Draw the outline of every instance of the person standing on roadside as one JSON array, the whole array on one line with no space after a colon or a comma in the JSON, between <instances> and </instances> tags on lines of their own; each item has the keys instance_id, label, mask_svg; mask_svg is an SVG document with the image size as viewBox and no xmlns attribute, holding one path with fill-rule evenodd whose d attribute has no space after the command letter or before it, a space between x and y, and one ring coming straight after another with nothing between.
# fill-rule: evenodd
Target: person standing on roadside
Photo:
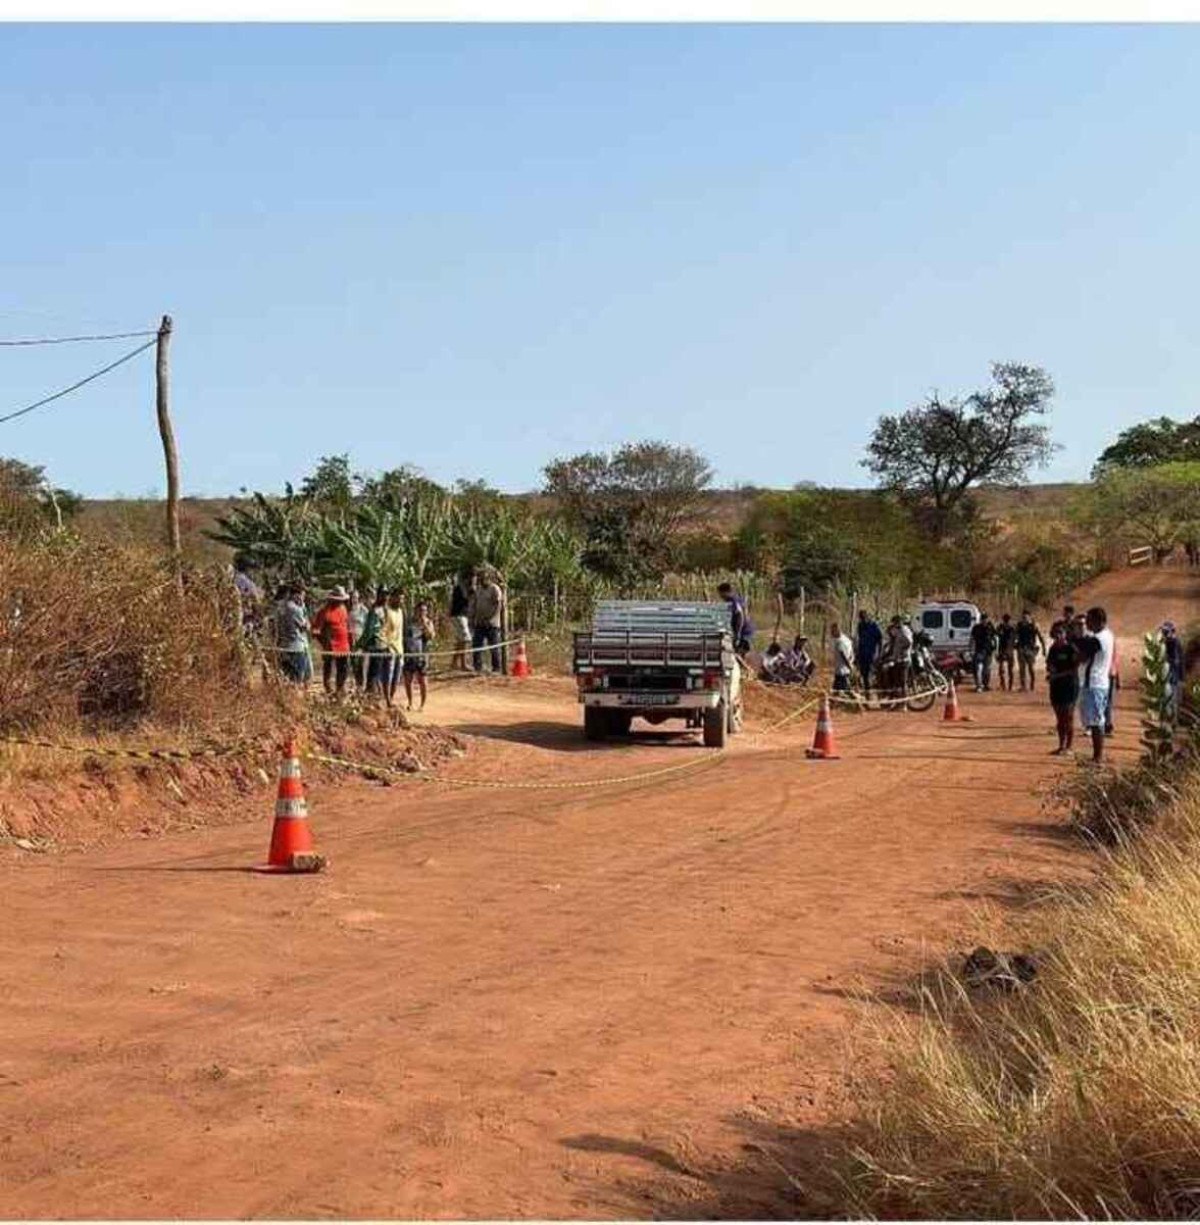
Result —
<instances>
[{"instance_id":1,"label":"person standing on roadside","mask_svg":"<svg viewBox=\"0 0 1200 1225\"><path fill-rule=\"evenodd\" d=\"M348 608L351 639L354 648L351 658L350 668L356 685L360 690L365 690L367 683L366 667L367 659L357 647L365 628L369 608L362 597L358 588L354 586L351 590L351 596Z\"/></svg>"},{"instance_id":2,"label":"person standing on roadside","mask_svg":"<svg viewBox=\"0 0 1200 1225\"><path fill-rule=\"evenodd\" d=\"M1002 614L1000 625L996 627L997 649L997 666L1001 690L1011 692L1014 687L1014 661L1016 642L1016 627L1012 623L1010 613Z\"/></svg>"},{"instance_id":3,"label":"person standing on roadside","mask_svg":"<svg viewBox=\"0 0 1200 1225\"><path fill-rule=\"evenodd\" d=\"M1027 687L1032 692L1035 687L1035 663L1039 650L1045 655L1047 648L1040 629L1029 610L1024 609L1016 625L1016 643L1020 688L1023 693Z\"/></svg>"},{"instance_id":4,"label":"person standing on roadside","mask_svg":"<svg viewBox=\"0 0 1200 1225\"><path fill-rule=\"evenodd\" d=\"M308 632L309 621L304 602L304 586L294 582L287 590L283 600L277 606L274 620L275 644L279 652L280 669L289 680L300 685L306 684L312 674L311 658L309 653Z\"/></svg>"},{"instance_id":5,"label":"person standing on roadside","mask_svg":"<svg viewBox=\"0 0 1200 1225\"><path fill-rule=\"evenodd\" d=\"M351 647L350 624L348 606L350 598L344 587L339 585L332 589L325 603L315 616L311 629L322 647L322 677L324 690L329 696L334 696L336 676L336 695L339 700L343 697L349 672Z\"/></svg>"},{"instance_id":6,"label":"person standing on roadside","mask_svg":"<svg viewBox=\"0 0 1200 1225\"><path fill-rule=\"evenodd\" d=\"M1106 737L1111 737L1115 730L1114 721L1116 696L1121 687L1119 667L1119 646L1114 635L1112 654L1110 665L1108 693L1108 700L1105 711L1105 722L1104 733Z\"/></svg>"},{"instance_id":7,"label":"person standing on roadside","mask_svg":"<svg viewBox=\"0 0 1200 1225\"><path fill-rule=\"evenodd\" d=\"M1061 755L1070 752L1073 746L1075 706L1079 696L1079 655L1074 644L1067 640L1065 621L1055 621L1051 630L1052 640L1046 654L1046 668L1050 702L1055 713L1058 745L1052 754Z\"/></svg>"},{"instance_id":8,"label":"person standing on roadside","mask_svg":"<svg viewBox=\"0 0 1200 1225\"><path fill-rule=\"evenodd\" d=\"M995 627L987 613L983 612L979 621L972 627L971 636L973 651L973 668L975 680L975 692L990 691L991 667L997 644L997 639Z\"/></svg>"},{"instance_id":9,"label":"person standing on roadside","mask_svg":"<svg viewBox=\"0 0 1200 1225\"><path fill-rule=\"evenodd\" d=\"M731 628L735 652L739 657L743 657L752 649L754 629L749 617L746 601L728 582L722 582L717 589L722 600L728 605L731 619Z\"/></svg>"},{"instance_id":10,"label":"person standing on roadside","mask_svg":"<svg viewBox=\"0 0 1200 1225\"><path fill-rule=\"evenodd\" d=\"M1104 752L1104 733L1115 638L1108 624L1104 608L1092 607L1085 616L1086 633L1074 643L1083 665L1079 704L1081 722L1091 735L1093 747L1093 764L1102 764Z\"/></svg>"},{"instance_id":11,"label":"person standing on roadside","mask_svg":"<svg viewBox=\"0 0 1200 1225\"><path fill-rule=\"evenodd\" d=\"M450 660L450 670L470 671L470 666L467 661L467 653L472 644L472 627L469 619L472 591L474 579L470 572L465 571L456 576L450 599L449 613L454 641L454 650Z\"/></svg>"},{"instance_id":12,"label":"person standing on roadside","mask_svg":"<svg viewBox=\"0 0 1200 1225\"><path fill-rule=\"evenodd\" d=\"M365 690L367 694L377 693L386 698L390 679L390 656L384 640L384 631L387 603L386 589L380 585L376 592L374 602L366 614L363 629L355 644L363 659L365 668Z\"/></svg>"},{"instance_id":13,"label":"person standing on roadside","mask_svg":"<svg viewBox=\"0 0 1200 1225\"><path fill-rule=\"evenodd\" d=\"M1062 612L1062 617L1051 623L1050 632L1052 638L1056 627L1062 625L1069 640L1075 636L1074 629L1076 622L1076 614L1074 606L1070 604L1064 604Z\"/></svg>"},{"instance_id":14,"label":"person standing on roadside","mask_svg":"<svg viewBox=\"0 0 1200 1225\"><path fill-rule=\"evenodd\" d=\"M491 570L487 568L477 572L476 583L469 602L469 612L473 633L472 645L475 671L480 674L483 670L483 647L490 647L492 674L501 675L503 670L499 645L503 620L503 593Z\"/></svg>"},{"instance_id":15,"label":"person standing on roadside","mask_svg":"<svg viewBox=\"0 0 1200 1225\"><path fill-rule=\"evenodd\" d=\"M849 637L841 632L839 624L835 622L830 625L832 660L832 688L834 692L851 692L851 677L853 666L853 645Z\"/></svg>"},{"instance_id":16,"label":"person standing on roadside","mask_svg":"<svg viewBox=\"0 0 1200 1225\"><path fill-rule=\"evenodd\" d=\"M383 636L384 649L388 652L388 677L385 689L386 700L389 707L394 704L395 693L401 678L404 647L404 614L402 606L402 594L399 588L393 588L388 597L386 608L384 613Z\"/></svg>"},{"instance_id":17,"label":"person standing on roadside","mask_svg":"<svg viewBox=\"0 0 1200 1225\"><path fill-rule=\"evenodd\" d=\"M856 632L856 663L865 700L869 701L870 697L872 674L880 654L883 642L883 632L877 621L864 609L860 609L858 613Z\"/></svg>"},{"instance_id":18,"label":"person standing on roadside","mask_svg":"<svg viewBox=\"0 0 1200 1225\"><path fill-rule=\"evenodd\" d=\"M412 710L414 677L418 685L420 696L420 710L424 709L427 698L427 680L428 652L434 639L435 629L427 602L419 601L405 625L405 649L403 672L407 709Z\"/></svg>"}]
</instances>

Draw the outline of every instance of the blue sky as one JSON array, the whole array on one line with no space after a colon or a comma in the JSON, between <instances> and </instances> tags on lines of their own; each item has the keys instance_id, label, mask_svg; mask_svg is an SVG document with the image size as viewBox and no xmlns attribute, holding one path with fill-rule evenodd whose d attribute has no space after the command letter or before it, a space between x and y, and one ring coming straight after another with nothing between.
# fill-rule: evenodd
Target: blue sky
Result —
<instances>
[{"instance_id":1,"label":"blue sky","mask_svg":"<svg viewBox=\"0 0 1200 1225\"><path fill-rule=\"evenodd\" d=\"M992 359L1044 364L1059 385L1051 425L1063 449L1043 479L1079 479L1119 429L1149 416L1200 414L1197 285L1200 280L1200 28L1049 26L12 26L0 27L0 133L4 154L0 339L154 325L165 310L174 316L173 403L188 494L279 488L324 454L347 451L364 471L413 463L438 480L483 477L506 490L532 489L549 458L650 436L694 445L712 459L722 484L868 484L859 460L875 419L923 397L981 385ZM78 393L0 429L0 453L47 465L56 481L92 495L147 493L162 487L149 353ZM0 351L0 414L69 383L124 352L122 343Z\"/></svg>"}]
</instances>

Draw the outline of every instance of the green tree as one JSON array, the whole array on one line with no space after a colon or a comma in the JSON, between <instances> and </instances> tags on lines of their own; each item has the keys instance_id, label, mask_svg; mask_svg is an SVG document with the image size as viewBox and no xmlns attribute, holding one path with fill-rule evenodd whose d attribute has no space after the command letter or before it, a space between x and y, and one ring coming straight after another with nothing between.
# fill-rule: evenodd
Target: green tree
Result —
<instances>
[{"instance_id":1,"label":"green tree","mask_svg":"<svg viewBox=\"0 0 1200 1225\"><path fill-rule=\"evenodd\" d=\"M1174 463L1151 468L1113 468L1104 473L1086 496L1084 517L1103 539L1116 537L1153 547L1157 561L1170 553L1179 542L1200 535L1200 463Z\"/></svg>"},{"instance_id":2,"label":"green tree","mask_svg":"<svg viewBox=\"0 0 1200 1225\"><path fill-rule=\"evenodd\" d=\"M304 479L301 485L301 496L316 504L322 510L346 510L354 499L362 479L352 472L348 454L321 457L314 472Z\"/></svg>"},{"instance_id":3,"label":"green tree","mask_svg":"<svg viewBox=\"0 0 1200 1225\"><path fill-rule=\"evenodd\" d=\"M1093 477L1099 477L1114 468L1147 468L1175 462L1200 462L1200 417L1180 422L1164 416L1135 425L1121 432L1116 441L1101 453L1093 470Z\"/></svg>"},{"instance_id":4,"label":"green tree","mask_svg":"<svg viewBox=\"0 0 1200 1225\"><path fill-rule=\"evenodd\" d=\"M931 532L939 542L952 533L956 518L967 509L971 489L982 482L1017 483L1026 479L1030 468L1044 465L1054 449L1044 417L1055 389L1049 375L1039 367L1013 363L992 363L992 385L962 398L943 399L936 393L899 416L881 416L874 431L863 463L878 479L882 487L899 493L921 510Z\"/></svg>"},{"instance_id":5,"label":"green tree","mask_svg":"<svg viewBox=\"0 0 1200 1225\"><path fill-rule=\"evenodd\" d=\"M29 465L13 458L0 458L0 530L10 535L26 537L47 531L60 529L79 512L84 502L81 496L69 490L54 487L46 476L44 467Z\"/></svg>"},{"instance_id":6,"label":"green tree","mask_svg":"<svg viewBox=\"0 0 1200 1225\"><path fill-rule=\"evenodd\" d=\"M569 524L584 538L583 564L626 591L649 579L660 577L671 566L681 533L696 522L713 475L707 460L692 448L652 440L627 444L610 453L591 452L553 461L544 470L544 492L553 498Z\"/></svg>"}]
</instances>

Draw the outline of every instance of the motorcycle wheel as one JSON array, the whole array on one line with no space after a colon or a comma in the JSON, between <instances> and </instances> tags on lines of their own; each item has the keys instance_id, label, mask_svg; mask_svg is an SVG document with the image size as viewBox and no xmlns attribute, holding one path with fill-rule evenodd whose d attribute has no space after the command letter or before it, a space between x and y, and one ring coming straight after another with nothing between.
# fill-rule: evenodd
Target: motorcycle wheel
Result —
<instances>
[{"instance_id":1,"label":"motorcycle wheel","mask_svg":"<svg viewBox=\"0 0 1200 1225\"><path fill-rule=\"evenodd\" d=\"M934 673L915 675L910 671L909 676L910 689L916 689L920 692L910 694L906 706L909 711L915 713L921 713L930 709L935 703L937 696Z\"/></svg>"}]
</instances>

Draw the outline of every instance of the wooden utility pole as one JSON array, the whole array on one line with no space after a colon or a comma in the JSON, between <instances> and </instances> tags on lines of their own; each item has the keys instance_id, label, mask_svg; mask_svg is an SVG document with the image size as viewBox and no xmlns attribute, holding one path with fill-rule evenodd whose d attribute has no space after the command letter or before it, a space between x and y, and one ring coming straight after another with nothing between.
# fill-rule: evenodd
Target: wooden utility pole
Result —
<instances>
[{"instance_id":1,"label":"wooden utility pole","mask_svg":"<svg viewBox=\"0 0 1200 1225\"><path fill-rule=\"evenodd\" d=\"M178 573L181 565L181 543L179 521L179 487L178 454L169 411L169 344L173 327L171 317L164 314L157 335L156 358L156 406L158 425L164 451L166 474L167 541Z\"/></svg>"}]
</instances>

